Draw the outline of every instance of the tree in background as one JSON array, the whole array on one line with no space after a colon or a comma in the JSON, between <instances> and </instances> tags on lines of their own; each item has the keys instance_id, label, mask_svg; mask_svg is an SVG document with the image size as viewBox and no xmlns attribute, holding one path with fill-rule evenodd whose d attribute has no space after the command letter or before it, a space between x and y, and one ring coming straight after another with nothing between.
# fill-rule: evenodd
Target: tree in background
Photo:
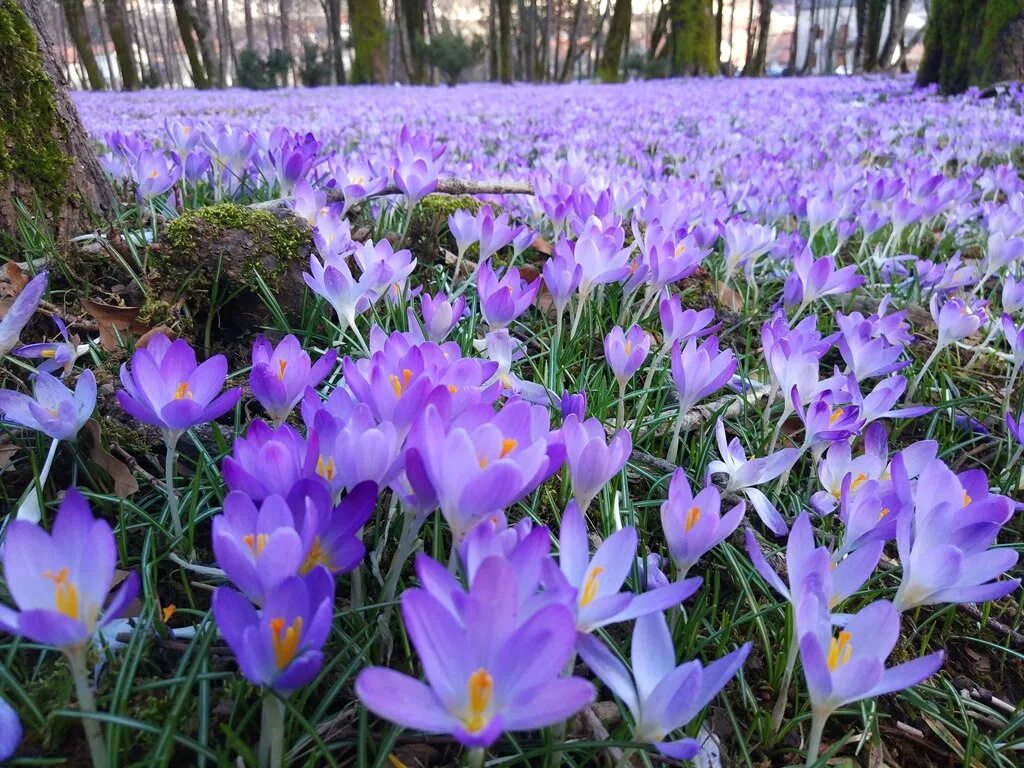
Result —
<instances>
[{"instance_id":1,"label":"tree in background","mask_svg":"<svg viewBox=\"0 0 1024 768\"><path fill-rule=\"evenodd\" d=\"M620 63L623 51L628 45L632 16L632 5L631 0L615 0L614 8L603 55L598 70L598 78L603 82L617 82L620 78Z\"/></svg>"},{"instance_id":2,"label":"tree in background","mask_svg":"<svg viewBox=\"0 0 1024 768\"><path fill-rule=\"evenodd\" d=\"M484 44L483 39L475 35L470 41L454 28L448 20L441 20L440 29L424 47L424 56L427 62L438 69L443 75L446 83L453 87L458 81L463 71L482 59Z\"/></svg>"},{"instance_id":3,"label":"tree in background","mask_svg":"<svg viewBox=\"0 0 1024 768\"><path fill-rule=\"evenodd\" d=\"M1018 80L1024 78L1024 2L1020 0L933 0L925 41L925 54L918 71L918 85L937 83L944 93L960 93L971 85L985 85L1004 80Z\"/></svg>"},{"instance_id":4,"label":"tree in background","mask_svg":"<svg viewBox=\"0 0 1024 768\"><path fill-rule=\"evenodd\" d=\"M670 70L673 75L697 75L717 72L718 53L714 50L715 35L712 9L710 0L670 0L670 36L669 40Z\"/></svg>"},{"instance_id":5,"label":"tree in background","mask_svg":"<svg viewBox=\"0 0 1024 768\"><path fill-rule=\"evenodd\" d=\"M61 5L70 36L75 46L78 58L86 73L90 89L95 90L101 90L105 89L105 83L94 54L88 28L88 24L83 0L61 0Z\"/></svg>"},{"instance_id":6,"label":"tree in background","mask_svg":"<svg viewBox=\"0 0 1024 768\"><path fill-rule=\"evenodd\" d=\"M386 47L385 26L379 0L349 0L349 20L355 56L352 67L352 83L385 83L388 78Z\"/></svg>"},{"instance_id":7,"label":"tree in background","mask_svg":"<svg viewBox=\"0 0 1024 768\"><path fill-rule=\"evenodd\" d=\"M114 48L121 76L122 88L129 91L136 90L141 86L135 62L126 14L124 0L103 0L107 23Z\"/></svg>"}]
</instances>

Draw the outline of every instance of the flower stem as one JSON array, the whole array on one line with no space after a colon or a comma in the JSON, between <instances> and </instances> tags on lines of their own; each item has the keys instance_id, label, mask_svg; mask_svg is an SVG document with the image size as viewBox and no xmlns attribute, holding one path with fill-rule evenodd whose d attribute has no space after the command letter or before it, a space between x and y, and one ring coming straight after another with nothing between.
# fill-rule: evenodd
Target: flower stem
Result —
<instances>
[{"instance_id":1,"label":"flower stem","mask_svg":"<svg viewBox=\"0 0 1024 768\"><path fill-rule=\"evenodd\" d=\"M394 600L399 578L404 565L416 542L421 525L421 521L413 510L405 510L402 529L397 548L392 559L381 597L381 603L388 604Z\"/></svg>"},{"instance_id":2,"label":"flower stem","mask_svg":"<svg viewBox=\"0 0 1024 768\"><path fill-rule=\"evenodd\" d=\"M669 449L665 460L675 465L677 456L684 413L681 407L673 428Z\"/></svg>"},{"instance_id":3,"label":"flower stem","mask_svg":"<svg viewBox=\"0 0 1024 768\"><path fill-rule=\"evenodd\" d=\"M84 714L89 715L97 712L94 694L90 685L86 660L86 645L81 645L65 650L68 659L76 691L80 711ZM102 730L99 721L90 717L83 717L82 722L88 743L94 768L105 768L109 765L107 751Z\"/></svg>"},{"instance_id":4,"label":"flower stem","mask_svg":"<svg viewBox=\"0 0 1024 768\"><path fill-rule=\"evenodd\" d=\"M467 754L467 768L483 768L486 753L484 748L473 748Z\"/></svg>"},{"instance_id":5,"label":"flower stem","mask_svg":"<svg viewBox=\"0 0 1024 768\"><path fill-rule=\"evenodd\" d=\"M905 402L911 402L915 393L923 378L925 373L934 361L943 348L937 345L925 362L922 368L911 384L907 392Z\"/></svg>"},{"instance_id":6,"label":"flower stem","mask_svg":"<svg viewBox=\"0 0 1024 768\"><path fill-rule=\"evenodd\" d=\"M576 333L582 316L585 300L581 295L577 299L577 308L573 318L570 330L570 340L575 338Z\"/></svg>"},{"instance_id":7,"label":"flower stem","mask_svg":"<svg viewBox=\"0 0 1024 768\"><path fill-rule=\"evenodd\" d=\"M788 694L798 653L798 645L793 632L790 637L790 645L788 653L786 666L781 684L777 701L772 712L772 733L777 734L781 727L788 701Z\"/></svg>"},{"instance_id":8,"label":"flower stem","mask_svg":"<svg viewBox=\"0 0 1024 768\"><path fill-rule=\"evenodd\" d=\"M626 383L624 380L619 382L619 396L617 412L616 427L616 431L623 429L625 422L625 407Z\"/></svg>"},{"instance_id":9,"label":"flower stem","mask_svg":"<svg viewBox=\"0 0 1024 768\"><path fill-rule=\"evenodd\" d=\"M806 750L806 759L805 768L810 768L817 763L823 731L827 716L820 716L817 712L813 712Z\"/></svg>"},{"instance_id":10,"label":"flower stem","mask_svg":"<svg viewBox=\"0 0 1024 768\"><path fill-rule=\"evenodd\" d=\"M165 469L165 487L172 525L175 538L180 540L184 534L179 511L177 494L174 487L174 482L177 436L166 442Z\"/></svg>"},{"instance_id":11,"label":"flower stem","mask_svg":"<svg viewBox=\"0 0 1024 768\"><path fill-rule=\"evenodd\" d=\"M628 766L632 765L631 760L634 753L634 749L625 749L619 759L616 763L615 768L628 768Z\"/></svg>"},{"instance_id":12,"label":"flower stem","mask_svg":"<svg viewBox=\"0 0 1024 768\"><path fill-rule=\"evenodd\" d=\"M284 719L285 709L284 702L269 690L264 693L262 707L260 744L259 745L259 761L261 768L282 768L283 764L284 730Z\"/></svg>"}]
</instances>

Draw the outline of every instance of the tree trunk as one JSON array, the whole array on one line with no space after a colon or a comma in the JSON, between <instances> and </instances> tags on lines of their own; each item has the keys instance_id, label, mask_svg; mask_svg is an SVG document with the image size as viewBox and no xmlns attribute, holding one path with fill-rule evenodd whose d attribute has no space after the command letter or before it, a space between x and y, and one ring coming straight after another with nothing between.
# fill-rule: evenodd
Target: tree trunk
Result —
<instances>
[{"instance_id":1,"label":"tree trunk","mask_svg":"<svg viewBox=\"0 0 1024 768\"><path fill-rule=\"evenodd\" d=\"M336 84L343 85L346 80L343 53L343 41L341 31L341 0L326 0L323 5L326 17L331 60Z\"/></svg>"},{"instance_id":2,"label":"tree trunk","mask_svg":"<svg viewBox=\"0 0 1024 768\"><path fill-rule=\"evenodd\" d=\"M68 92L66 80L55 55L53 43L47 37L38 0L0 0L0 81L0 134L5 138L0 144L0 231L15 235L18 231L18 217L15 200L22 200L29 210L41 210L58 238L62 240L93 230L95 223L110 222L115 202L113 191L96 158Z\"/></svg>"},{"instance_id":3,"label":"tree trunk","mask_svg":"<svg viewBox=\"0 0 1024 768\"><path fill-rule=\"evenodd\" d=\"M115 70L113 61L106 37L107 26L102 4L95 1L94 6L96 13L98 24L97 28L100 35L100 41L102 46L110 88L115 91L119 86L115 77Z\"/></svg>"},{"instance_id":4,"label":"tree trunk","mask_svg":"<svg viewBox=\"0 0 1024 768\"><path fill-rule=\"evenodd\" d=\"M246 46L251 50L256 51L256 43L252 5L252 0L243 0L243 9L246 34Z\"/></svg>"},{"instance_id":5,"label":"tree trunk","mask_svg":"<svg viewBox=\"0 0 1024 768\"><path fill-rule=\"evenodd\" d=\"M128 91L138 90L140 83L137 69L135 64L126 16L124 0L103 0L107 23L121 75L122 89Z\"/></svg>"},{"instance_id":6,"label":"tree trunk","mask_svg":"<svg viewBox=\"0 0 1024 768\"><path fill-rule=\"evenodd\" d=\"M498 60L500 81L510 85L512 81L511 55L512 37L511 21L512 13L512 0L497 0L498 12L499 41Z\"/></svg>"},{"instance_id":7,"label":"tree trunk","mask_svg":"<svg viewBox=\"0 0 1024 768\"><path fill-rule=\"evenodd\" d=\"M631 0L615 0L614 10L609 28L603 56L598 67L598 78L603 82L618 82L620 78L621 60L623 47L628 43L632 18L632 7Z\"/></svg>"},{"instance_id":8,"label":"tree trunk","mask_svg":"<svg viewBox=\"0 0 1024 768\"><path fill-rule=\"evenodd\" d=\"M671 71L673 75L693 75L714 73L717 69L717 58L714 51L714 27L712 10L710 0L670 0L671 30Z\"/></svg>"},{"instance_id":9,"label":"tree trunk","mask_svg":"<svg viewBox=\"0 0 1024 768\"><path fill-rule=\"evenodd\" d=\"M944 93L958 93L973 85L986 85L998 81L1024 79L1024 0L934 0L925 37L925 55L918 72L918 83L922 85L937 83Z\"/></svg>"},{"instance_id":10,"label":"tree trunk","mask_svg":"<svg viewBox=\"0 0 1024 768\"><path fill-rule=\"evenodd\" d=\"M83 0L60 0L71 39L74 43L78 58L87 75L89 86L92 90L101 90L105 89L105 83L92 48Z\"/></svg>"},{"instance_id":11,"label":"tree trunk","mask_svg":"<svg viewBox=\"0 0 1024 768\"><path fill-rule=\"evenodd\" d=\"M188 7L188 0L173 0L173 6L183 47L187 56L194 86L198 89L210 89L210 82L194 36L192 16Z\"/></svg>"},{"instance_id":12,"label":"tree trunk","mask_svg":"<svg viewBox=\"0 0 1024 768\"><path fill-rule=\"evenodd\" d=\"M818 11L816 0L811 0L810 7L809 31L806 51L803 64L800 71L802 75L809 72L813 73L816 62L815 45L818 35L817 15Z\"/></svg>"},{"instance_id":13,"label":"tree trunk","mask_svg":"<svg viewBox=\"0 0 1024 768\"><path fill-rule=\"evenodd\" d=\"M758 39L754 62L754 66L752 74L758 76L764 76L766 69L766 62L768 41L773 4L772 0L760 0L760 14L758 28ZM837 19L838 17L838 3L837 5Z\"/></svg>"},{"instance_id":14,"label":"tree trunk","mask_svg":"<svg viewBox=\"0 0 1024 768\"><path fill-rule=\"evenodd\" d=\"M573 21L573 25L571 30L568 48L561 72L558 78L559 82L566 82L570 74L572 66L576 59L584 4L584 0L576 0ZM556 47L558 42L556 38Z\"/></svg>"},{"instance_id":15,"label":"tree trunk","mask_svg":"<svg viewBox=\"0 0 1024 768\"><path fill-rule=\"evenodd\" d=\"M348 0L351 35L354 45L355 55L352 67L352 83L385 83L388 78L385 27L379 0Z\"/></svg>"},{"instance_id":16,"label":"tree trunk","mask_svg":"<svg viewBox=\"0 0 1024 768\"><path fill-rule=\"evenodd\" d=\"M721 55L724 20L724 10L725 0L718 0L715 15L715 46L716 60L719 64L718 70L721 71Z\"/></svg>"},{"instance_id":17,"label":"tree trunk","mask_svg":"<svg viewBox=\"0 0 1024 768\"><path fill-rule=\"evenodd\" d=\"M756 42L756 28L754 24L755 16L755 0L750 0L749 11L746 30L747 36L744 64L742 72L744 76L751 75L751 69L754 65L754 61Z\"/></svg>"},{"instance_id":18,"label":"tree trunk","mask_svg":"<svg viewBox=\"0 0 1024 768\"><path fill-rule=\"evenodd\" d=\"M790 75L795 75L797 72L797 60L799 48L799 30L801 3L795 2L794 23L792 35L790 42L789 59L787 68Z\"/></svg>"},{"instance_id":19,"label":"tree trunk","mask_svg":"<svg viewBox=\"0 0 1024 768\"><path fill-rule=\"evenodd\" d=\"M873 72L878 68L879 60L879 50L886 7L885 0L868 0L865 34L861 52L864 72Z\"/></svg>"},{"instance_id":20,"label":"tree trunk","mask_svg":"<svg viewBox=\"0 0 1024 768\"><path fill-rule=\"evenodd\" d=\"M279 0L279 17L281 37L281 48L289 61L289 69L292 73L294 81L297 82L297 78L294 78L295 70L295 61L292 49L291 18L290 0Z\"/></svg>"},{"instance_id":21,"label":"tree trunk","mask_svg":"<svg viewBox=\"0 0 1024 768\"><path fill-rule=\"evenodd\" d=\"M217 79L217 65L210 26L210 18L207 0L182 0L182 4L187 12L198 43L200 53L202 57L204 72L210 86L215 87L219 86Z\"/></svg>"},{"instance_id":22,"label":"tree trunk","mask_svg":"<svg viewBox=\"0 0 1024 768\"><path fill-rule=\"evenodd\" d=\"M423 84L425 76L425 67L422 53L425 42L425 4L423 0L396 0L396 23L403 33L400 40L401 50L408 80L412 84Z\"/></svg>"}]
</instances>

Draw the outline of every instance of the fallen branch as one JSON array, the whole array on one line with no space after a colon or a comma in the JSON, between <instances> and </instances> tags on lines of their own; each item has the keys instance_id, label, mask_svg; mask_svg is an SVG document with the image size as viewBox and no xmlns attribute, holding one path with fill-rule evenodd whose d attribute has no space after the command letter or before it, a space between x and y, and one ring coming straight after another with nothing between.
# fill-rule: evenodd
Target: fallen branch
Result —
<instances>
[{"instance_id":1,"label":"fallen branch","mask_svg":"<svg viewBox=\"0 0 1024 768\"><path fill-rule=\"evenodd\" d=\"M449 196L519 194L534 195L534 190L531 182L497 181L476 181L453 178L440 178L437 183L437 187L433 193ZM277 198L271 200L250 204L252 209L274 211L290 208L289 198ZM404 194L396 185L388 185L380 191L368 197L372 198ZM343 197L339 189L324 189L328 202L341 202Z\"/></svg>"}]
</instances>

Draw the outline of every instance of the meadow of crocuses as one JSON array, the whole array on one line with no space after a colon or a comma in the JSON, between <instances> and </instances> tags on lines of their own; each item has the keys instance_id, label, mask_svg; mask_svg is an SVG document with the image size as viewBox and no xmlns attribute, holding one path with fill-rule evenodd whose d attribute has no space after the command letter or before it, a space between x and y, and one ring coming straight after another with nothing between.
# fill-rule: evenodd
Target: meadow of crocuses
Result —
<instances>
[{"instance_id":1,"label":"meadow of crocuses","mask_svg":"<svg viewBox=\"0 0 1024 768\"><path fill-rule=\"evenodd\" d=\"M13 269L0 331L4 519L0 600L0 758L27 765L403 766L858 765L1019 765L1024 744L1024 650L1018 570L1024 340L1024 93L943 99L898 78L772 81L693 80L616 86L383 88L75 95L86 127L123 200L116 227L59 246L27 221L22 267ZM189 256L169 251L174 220L225 202L254 206L267 203L308 232L309 259L289 276L306 295L300 306L280 305L264 261L245 290L221 287L221 265L184 265L175 306L190 323L111 327L84 299L149 297L157 267ZM109 254L108 279L88 283L67 266L68 248ZM239 293L255 293L265 312L243 333L223 331Z\"/></svg>"}]
</instances>

